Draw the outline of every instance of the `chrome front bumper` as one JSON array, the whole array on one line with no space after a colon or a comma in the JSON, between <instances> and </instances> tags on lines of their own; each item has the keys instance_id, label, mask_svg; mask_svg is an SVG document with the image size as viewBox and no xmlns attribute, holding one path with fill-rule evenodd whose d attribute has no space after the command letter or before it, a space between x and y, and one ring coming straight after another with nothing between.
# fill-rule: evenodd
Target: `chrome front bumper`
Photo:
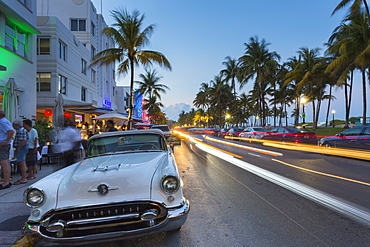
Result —
<instances>
[{"instance_id":1,"label":"chrome front bumper","mask_svg":"<svg viewBox=\"0 0 370 247\"><path fill-rule=\"evenodd\" d=\"M22 229L22 233L29 239L35 242L41 246L52 246L57 245L63 243L74 245L82 245L90 243L98 243L112 241L116 241L126 239L139 237L178 229L185 223L190 207L189 201L186 199L180 207L172 208L168 208L168 214L166 220L159 224L149 228L127 231L112 232L75 237L67 238L59 238L47 236L41 233L40 228L41 224L38 222L26 222Z\"/></svg>"}]
</instances>

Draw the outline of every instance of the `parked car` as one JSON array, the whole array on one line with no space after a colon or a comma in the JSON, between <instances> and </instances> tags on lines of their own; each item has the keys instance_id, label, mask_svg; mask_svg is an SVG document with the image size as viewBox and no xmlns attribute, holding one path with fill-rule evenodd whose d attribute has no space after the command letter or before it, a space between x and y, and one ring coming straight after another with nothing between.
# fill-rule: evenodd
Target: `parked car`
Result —
<instances>
[{"instance_id":1,"label":"parked car","mask_svg":"<svg viewBox=\"0 0 370 247\"><path fill-rule=\"evenodd\" d=\"M290 127L278 127L273 129L268 132L267 131L265 135L260 138L264 140L269 140L285 142L290 142L298 144L313 144L317 145L317 136L315 133L305 129L301 129Z\"/></svg>"},{"instance_id":2,"label":"parked car","mask_svg":"<svg viewBox=\"0 0 370 247\"><path fill-rule=\"evenodd\" d=\"M370 149L370 126L358 126L343 131L339 133L334 136L328 136L321 139L319 143L320 146L328 147L332 147L356 149Z\"/></svg>"},{"instance_id":3,"label":"parked car","mask_svg":"<svg viewBox=\"0 0 370 247\"><path fill-rule=\"evenodd\" d=\"M241 132L243 132L244 129L242 128L230 128L228 132L224 135L230 137L238 137Z\"/></svg>"},{"instance_id":4,"label":"parked car","mask_svg":"<svg viewBox=\"0 0 370 247\"><path fill-rule=\"evenodd\" d=\"M224 138L224 137L229 130L229 128L222 128L218 133L218 137Z\"/></svg>"},{"instance_id":5,"label":"parked car","mask_svg":"<svg viewBox=\"0 0 370 247\"><path fill-rule=\"evenodd\" d=\"M41 246L49 242L63 244L94 243L142 236L167 231L180 229L185 222L190 208L189 203L184 197L182 189L182 184L174 157L166 142L162 131L153 129L136 130L109 132L92 136L88 141L86 153L86 159L58 171L31 185L24 193L24 201L31 209L31 213L23 228L23 234L34 239L38 239Z\"/></svg>"},{"instance_id":6,"label":"parked car","mask_svg":"<svg viewBox=\"0 0 370 247\"><path fill-rule=\"evenodd\" d=\"M239 136L241 138L240 141L247 141L251 142L253 138L254 139L261 139L265 134L266 136L266 132L268 132L265 128L261 127L247 127L247 128L243 130L244 131L240 133ZM246 140L247 139L249 140Z\"/></svg>"},{"instance_id":7,"label":"parked car","mask_svg":"<svg viewBox=\"0 0 370 247\"><path fill-rule=\"evenodd\" d=\"M167 125L153 125L149 128L154 129L158 129L162 131L165 136L167 143L171 146L172 150L174 150L174 146L179 145L181 145L181 141L179 137L171 132L170 127Z\"/></svg>"},{"instance_id":8,"label":"parked car","mask_svg":"<svg viewBox=\"0 0 370 247\"><path fill-rule=\"evenodd\" d=\"M162 132L163 130L163 132L165 136L170 135L171 135L171 131L169 126L167 125L153 125L149 128L154 129L160 129Z\"/></svg>"}]
</instances>

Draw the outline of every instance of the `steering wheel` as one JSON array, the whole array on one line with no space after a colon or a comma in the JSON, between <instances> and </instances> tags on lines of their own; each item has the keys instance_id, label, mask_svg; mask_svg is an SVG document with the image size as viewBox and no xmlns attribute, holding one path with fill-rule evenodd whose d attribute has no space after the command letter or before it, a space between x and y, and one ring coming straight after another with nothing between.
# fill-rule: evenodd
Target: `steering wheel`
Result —
<instances>
[{"instance_id":1,"label":"steering wheel","mask_svg":"<svg viewBox=\"0 0 370 247\"><path fill-rule=\"evenodd\" d=\"M157 145L153 144L143 144L139 146L138 149L139 150L159 150Z\"/></svg>"}]
</instances>

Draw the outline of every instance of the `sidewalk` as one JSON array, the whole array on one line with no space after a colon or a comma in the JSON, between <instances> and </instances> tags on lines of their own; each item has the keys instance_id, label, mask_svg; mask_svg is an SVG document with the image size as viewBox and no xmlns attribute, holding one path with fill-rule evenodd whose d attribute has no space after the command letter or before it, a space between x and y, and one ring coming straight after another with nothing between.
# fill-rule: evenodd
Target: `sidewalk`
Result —
<instances>
[{"instance_id":1,"label":"sidewalk","mask_svg":"<svg viewBox=\"0 0 370 247\"><path fill-rule=\"evenodd\" d=\"M32 180L28 180L27 184L13 185L7 189L0 190L0 205L1 203L0 212L1 217L0 220L0 246L3 247L13 246L17 241L23 237L21 233L21 229L24 223L27 219L29 215L30 209L23 201L23 193L27 187L46 176L64 167L56 163L57 164L42 165L40 171L40 167L38 164L38 171L37 169L36 179ZM17 173L12 173L12 178L11 182L13 183L22 177Z\"/></svg>"}]
</instances>

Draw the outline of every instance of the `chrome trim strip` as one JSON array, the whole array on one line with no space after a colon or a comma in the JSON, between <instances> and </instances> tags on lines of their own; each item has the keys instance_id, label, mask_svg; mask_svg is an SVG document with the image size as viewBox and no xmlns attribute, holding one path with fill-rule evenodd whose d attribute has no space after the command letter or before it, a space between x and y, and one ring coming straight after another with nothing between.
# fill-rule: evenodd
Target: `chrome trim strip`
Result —
<instances>
[{"instance_id":1,"label":"chrome trim strip","mask_svg":"<svg viewBox=\"0 0 370 247\"><path fill-rule=\"evenodd\" d=\"M105 217L89 219L80 220L68 221L66 225L69 226L84 224L89 223L99 223L114 220L124 219L129 218L140 218L140 214L136 213L137 214L132 214L116 216Z\"/></svg>"},{"instance_id":2,"label":"chrome trim strip","mask_svg":"<svg viewBox=\"0 0 370 247\"><path fill-rule=\"evenodd\" d=\"M116 190L120 188L117 186L111 186L113 187L108 187L108 190ZM88 192L98 192L98 189L89 189Z\"/></svg>"}]
</instances>

